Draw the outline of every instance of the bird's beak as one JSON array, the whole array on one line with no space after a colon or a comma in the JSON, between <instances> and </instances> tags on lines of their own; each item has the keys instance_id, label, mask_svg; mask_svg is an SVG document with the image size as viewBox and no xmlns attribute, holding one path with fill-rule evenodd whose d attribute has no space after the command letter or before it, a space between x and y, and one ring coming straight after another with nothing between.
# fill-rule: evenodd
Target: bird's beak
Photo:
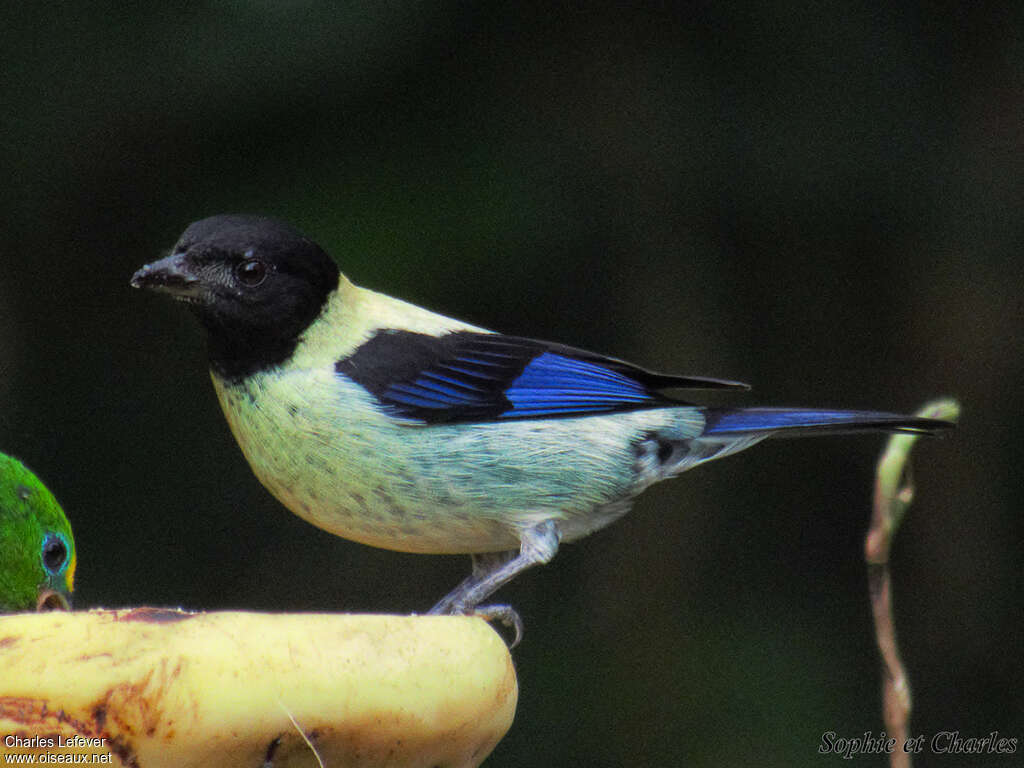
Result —
<instances>
[{"instance_id":1,"label":"bird's beak","mask_svg":"<svg viewBox=\"0 0 1024 768\"><path fill-rule=\"evenodd\" d=\"M48 589L40 592L37 602L36 612L41 612L59 610L69 611L71 607L69 599L59 592Z\"/></svg>"},{"instance_id":2,"label":"bird's beak","mask_svg":"<svg viewBox=\"0 0 1024 768\"><path fill-rule=\"evenodd\" d=\"M186 300L195 300L198 296L201 284L198 278L190 271L183 255L175 254L146 265L136 271L129 284L133 287L168 293L175 298Z\"/></svg>"}]
</instances>

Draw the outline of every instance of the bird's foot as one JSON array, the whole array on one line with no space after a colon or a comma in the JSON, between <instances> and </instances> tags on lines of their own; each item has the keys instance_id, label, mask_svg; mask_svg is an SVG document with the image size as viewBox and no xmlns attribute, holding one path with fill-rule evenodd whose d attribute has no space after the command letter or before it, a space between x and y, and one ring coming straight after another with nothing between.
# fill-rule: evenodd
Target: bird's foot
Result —
<instances>
[{"instance_id":1,"label":"bird's foot","mask_svg":"<svg viewBox=\"0 0 1024 768\"><path fill-rule=\"evenodd\" d=\"M509 646L510 650L516 647L522 639L524 631L524 624L517 611L507 604L493 604L495 605L480 606L472 609L472 613L480 616L489 622L498 621L514 632L514 636Z\"/></svg>"},{"instance_id":2,"label":"bird's foot","mask_svg":"<svg viewBox=\"0 0 1024 768\"><path fill-rule=\"evenodd\" d=\"M470 607L461 602L444 599L429 611L427 615L474 615L479 616L489 622L497 621L513 631L514 636L509 646L510 650L518 645L524 635L524 624L517 611L507 604L498 604Z\"/></svg>"}]
</instances>

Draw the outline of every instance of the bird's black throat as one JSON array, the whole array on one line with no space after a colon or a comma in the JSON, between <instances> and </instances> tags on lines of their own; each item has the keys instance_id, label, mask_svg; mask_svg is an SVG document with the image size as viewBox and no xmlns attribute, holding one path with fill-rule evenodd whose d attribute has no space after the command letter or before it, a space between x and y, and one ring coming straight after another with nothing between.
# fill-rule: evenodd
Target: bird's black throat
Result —
<instances>
[{"instance_id":1,"label":"bird's black throat","mask_svg":"<svg viewBox=\"0 0 1024 768\"><path fill-rule=\"evenodd\" d=\"M211 368L218 377L229 382L236 382L258 372L282 365L292 356L304 333L321 316L337 285L337 277L333 286L304 284L302 292L292 291L262 305L241 307L235 304L221 302L189 305L207 331L208 337L208 355Z\"/></svg>"},{"instance_id":2,"label":"bird's black throat","mask_svg":"<svg viewBox=\"0 0 1024 768\"><path fill-rule=\"evenodd\" d=\"M170 255L137 271L130 283L135 287L161 291L185 302L207 331L210 364L215 374L230 383L286 362L296 349L304 332L320 317L338 287L340 275L337 265L318 245L284 222L260 216L232 214L208 217L190 225L181 236Z\"/></svg>"}]
</instances>

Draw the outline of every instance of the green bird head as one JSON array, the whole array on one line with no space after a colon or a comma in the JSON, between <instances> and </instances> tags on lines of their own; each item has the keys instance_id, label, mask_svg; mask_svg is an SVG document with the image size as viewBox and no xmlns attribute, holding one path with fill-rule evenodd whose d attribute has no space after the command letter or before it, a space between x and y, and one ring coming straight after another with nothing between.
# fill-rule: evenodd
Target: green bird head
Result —
<instances>
[{"instance_id":1,"label":"green bird head","mask_svg":"<svg viewBox=\"0 0 1024 768\"><path fill-rule=\"evenodd\" d=\"M33 473L15 458L0 453L0 613L34 610L69 609L76 564L75 547L71 527L62 509L52 494Z\"/></svg>"}]
</instances>

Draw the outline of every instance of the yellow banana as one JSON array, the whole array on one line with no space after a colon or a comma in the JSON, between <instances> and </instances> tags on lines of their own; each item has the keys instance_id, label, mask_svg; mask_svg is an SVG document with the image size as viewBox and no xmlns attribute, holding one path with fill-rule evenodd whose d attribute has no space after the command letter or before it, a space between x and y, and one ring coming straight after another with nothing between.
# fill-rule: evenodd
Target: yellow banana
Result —
<instances>
[{"instance_id":1,"label":"yellow banana","mask_svg":"<svg viewBox=\"0 0 1024 768\"><path fill-rule=\"evenodd\" d=\"M511 724L518 694L514 668L504 642L482 619L470 617L300 614L198 613L144 608L65 613L19 614L0 617L0 755L35 755L35 762L128 765L140 768L204 766L286 768L293 766L477 766L489 754Z\"/></svg>"}]
</instances>

